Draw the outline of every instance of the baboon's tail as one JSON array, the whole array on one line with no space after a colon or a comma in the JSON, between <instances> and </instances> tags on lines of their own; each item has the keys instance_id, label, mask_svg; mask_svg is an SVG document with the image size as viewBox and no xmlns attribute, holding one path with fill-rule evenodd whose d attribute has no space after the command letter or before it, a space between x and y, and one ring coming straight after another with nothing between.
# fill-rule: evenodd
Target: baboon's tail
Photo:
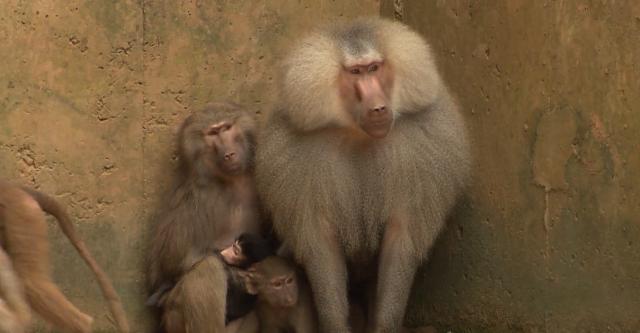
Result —
<instances>
[{"instance_id":1,"label":"baboon's tail","mask_svg":"<svg viewBox=\"0 0 640 333\"><path fill-rule=\"evenodd\" d=\"M29 188L23 187L23 189L35 199L44 211L52 215L56 218L61 229L79 253L80 255L94 273L102 291L103 295L107 301L116 323L121 333L130 333L130 328L121 301L106 273L101 268L90 253L84 242L76 232L69 216L61 205L53 198L43 193Z\"/></svg>"}]
</instances>

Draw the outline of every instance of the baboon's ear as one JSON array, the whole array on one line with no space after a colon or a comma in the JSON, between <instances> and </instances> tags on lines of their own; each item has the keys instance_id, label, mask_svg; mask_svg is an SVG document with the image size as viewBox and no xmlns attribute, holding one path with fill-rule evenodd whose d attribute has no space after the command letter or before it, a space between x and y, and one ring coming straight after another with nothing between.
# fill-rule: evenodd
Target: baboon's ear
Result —
<instances>
[{"instance_id":1,"label":"baboon's ear","mask_svg":"<svg viewBox=\"0 0 640 333\"><path fill-rule=\"evenodd\" d=\"M252 267L245 271L241 271L239 274L242 280L246 290L246 292L252 295L257 295L258 293L258 273L254 270L256 269Z\"/></svg>"}]
</instances>

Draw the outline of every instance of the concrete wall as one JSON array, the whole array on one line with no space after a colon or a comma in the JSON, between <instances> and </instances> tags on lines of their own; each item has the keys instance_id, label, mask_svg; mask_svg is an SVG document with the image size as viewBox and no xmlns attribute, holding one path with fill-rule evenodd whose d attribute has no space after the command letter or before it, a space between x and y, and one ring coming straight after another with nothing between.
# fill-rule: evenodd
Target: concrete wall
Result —
<instances>
[{"instance_id":1,"label":"concrete wall","mask_svg":"<svg viewBox=\"0 0 640 333\"><path fill-rule=\"evenodd\" d=\"M382 14L403 20L429 37L445 79L459 99L471 129L476 155L473 185L434 251L432 260L419 274L407 319L411 325L433 323L443 332L623 332L640 330L640 218L640 8L640 3L629 1L452 1L382 0ZM61 199L75 218L79 229L123 297L135 331L143 331L148 324L142 304L143 288L142 260L150 213L169 182L175 126L191 111L214 99L230 98L260 113L273 103L274 64L293 39L308 28L331 18L379 13L379 0L335 1L11 1L0 2L0 176L35 185ZM89 272L55 226L51 225L55 277L73 302L97 318L97 331L111 331L105 305ZM50 331L40 323L37 331Z\"/></svg>"},{"instance_id":2,"label":"concrete wall","mask_svg":"<svg viewBox=\"0 0 640 333\"><path fill-rule=\"evenodd\" d=\"M276 70L274 65L294 38L310 27L331 18L378 14L379 0L341 1L159 1L110 0L30 1L8 0L0 3L0 177L37 185L63 202L76 220L78 228L97 258L112 278L125 303L134 331L141 332L148 325L143 306L143 275L141 270L150 213L169 182L176 125L190 112L210 101L224 98L243 103L257 112L267 109L274 100L273 80ZM106 315L107 308L89 271L55 226L51 225L55 278L73 302L96 318L96 331L112 331ZM38 331L50 331L38 323Z\"/></svg>"},{"instance_id":3,"label":"concrete wall","mask_svg":"<svg viewBox=\"0 0 640 333\"><path fill-rule=\"evenodd\" d=\"M429 38L445 79L458 97L471 130L476 156L473 185L466 201L435 248L432 261L419 275L408 319L411 323L434 323L444 332L640 332L640 164L640 1L531 1L521 0L487 1L458 0L454 1L387 0L382 2L383 15L400 18Z\"/></svg>"}]
</instances>

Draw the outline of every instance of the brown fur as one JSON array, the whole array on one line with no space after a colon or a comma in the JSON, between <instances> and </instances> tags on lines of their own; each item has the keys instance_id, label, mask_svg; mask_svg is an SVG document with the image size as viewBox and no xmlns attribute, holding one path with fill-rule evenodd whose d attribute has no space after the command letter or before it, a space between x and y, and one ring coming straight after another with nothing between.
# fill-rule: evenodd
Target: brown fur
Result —
<instances>
[{"instance_id":1,"label":"brown fur","mask_svg":"<svg viewBox=\"0 0 640 333\"><path fill-rule=\"evenodd\" d=\"M31 318L30 310L24 296L24 291L21 283L6 252L0 246L0 333L24 333L29 326ZM0 216L2 213L2 207L0 207Z\"/></svg>"},{"instance_id":2,"label":"brown fur","mask_svg":"<svg viewBox=\"0 0 640 333\"><path fill-rule=\"evenodd\" d=\"M226 284L223 267L217 258L209 258L208 253L227 247L243 232L259 232L261 227L259 208L253 182L254 118L249 112L236 105L217 103L189 116L181 126L178 138L178 149L180 164L177 185L171 193L168 201L159 212L149 254L148 280L151 293L167 283L177 285L166 297L163 321L165 328L171 332L180 331L175 327L194 328L189 332L220 332L224 331ZM226 176L215 161L216 151L205 140L204 134L211 126L221 122L231 122L234 128L241 131L242 140L236 148L245 152L243 159L244 171L239 175Z\"/></svg>"},{"instance_id":3,"label":"brown fur","mask_svg":"<svg viewBox=\"0 0 640 333\"><path fill-rule=\"evenodd\" d=\"M226 297L227 279L222 261L216 256L207 256L193 267L177 284L169 293L165 305L166 312L162 321L166 331L170 333L191 332L223 332L225 324L224 319L224 308ZM222 312L222 318L218 315ZM224 306L218 309L220 305Z\"/></svg>"},{"instance_id":4,"label":"brown fur","mask_svg":"<svg viewBox=\"0 0 640 333\"><path fill-rule=\"evenodd\" d=\"M255 311L253 311L248 314L240 318L235 320L227 325L225 332L228 333L256 333L260 332L259 320Z\"/></svg>"},{"instance_id":5,"label":"brown fur","mask_svg":"<svg viewBox=\"0 0 640 333\"><path fill-rule=\"evenodd\" d=\"M260 327L260 332L269 333L289 332L294 333L315 333L318 327L317 317L310 290L305 280L298 276L296 268L292 263L281 257L271 256L260 262L253 265L247 277L247 285L250 292L256 294L258 298L256 309ZM290 286L286 286L282 288L295 288L295 290L270 290L274 288L269 284L270 280L294 275L294 283ZM274 305L285 291L297 295L295 304L290 306L282 306Z\"/></svg>"},{"instance_id":6,"label":"brown fur","mask_svg":"<svg viewBox=\"0 0 640 333\"><path fill-rule=\"evenodd\" d=\"M53 325L72 332L90 332L93 319L76 308L60 291L51 278L51 270L49 258L49 243L47 239L47 227L43 211L55 216L64 233L94 273L121 332L129 332L129 328L121 302L109 279L92 257L83 241L76 233L70 218L59 203L49 196L34 190L20 187L4 182L0 182L0 206L2 206L0 220L4 229L2 234L3 244L12 260L13 265L24 286L26 297L31 307Z\"/></svg>"},{"instance_id":7,"label":"brown fur","mask_svg":"<svg viewBox=\"0 0 640 333\"><path fill-rule=\"evenodd\" d=\"M347 290L348 266L352 279L365 278L373 283L367 316L370 332L397 332L401 326L410 289L417 266L425 259L468 178L470 159L464 123L457 106L441 80L426 42L417 34L399 23L371 18L332 27L314 33L295 48L285 62L282 90L282 105L271 113L262 128L256 160L256 177L258 189L265 206L272 214L275 230L307 272L317 306L322 331L336 333L349 332ZM394 114L393 128L383 140L354 135L345 129L345 110L336 89L336 81L345 60L380 56L394 74L389 106Z\"/></svg>"}]
</instances>

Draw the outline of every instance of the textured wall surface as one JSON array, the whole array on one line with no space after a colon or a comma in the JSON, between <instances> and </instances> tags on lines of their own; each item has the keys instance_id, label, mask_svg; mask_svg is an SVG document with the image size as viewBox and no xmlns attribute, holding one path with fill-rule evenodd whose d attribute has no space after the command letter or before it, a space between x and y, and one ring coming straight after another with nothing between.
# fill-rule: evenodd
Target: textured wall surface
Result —
<instances>
[{"instance_id":1,"label":"textured wall surface","mask_svg":"<svg viewBox=\"0 0 640 333\"><path fill-rule=\"evenodd\" d=\"M23 183L34 184L62 201L76 220L77 226L98 260L110 275L124 300L134 331L141 332L147 324L143 303L143 275L141 270L150 213L169 182L176 125L190 112L211 100L228 99L245 104L257 113L265 109L275 100L272 80L276 72L275 64L294 38L310 27L332 18L378 14L379 0L335 1L135 1L131 0L115 1L26 1L10 0L0 2L0 146L0 177L16 179ZM106 306L89 271L55 225L50 226L55 278L73 302L96 318L96 331L111 331ZM49 331L39 323L38 331Z\"/></svg>"},{"instance_id":2,"label":"textured wall surface","mask_svg":"<svg viewBox=\"0 0 640 333\"><path fill-rule=\"evenodd\" d=\"M474 185L434 250L432 261L420 272L407 318L410 324L434 323L442 332L630 332L640 330L640 183L640 3L633 1L454 1L382 0L383 14L406 21L430 39L444 77L459 99L469 124L476 153ZM176 125L191 111L214 99L229 98L261 113L273 103L274 64L300 32L328 19L378 13L378 0L336 1L25 1L11 0L0 2L0 142L0 176L32 184L62 200L74 217L81 233L121 293L135 331L144 331L147 321L143 305L143 275L141 270L149 216L169 182ZM96 330L111 331L106 309L92 276L56 226L51 225L55 277L75 304L96 317ZM40 323L38 331L50 331Z\"/></svg>"},{"instance_id":3,"label":"textured wall surface","mask_svg":"<svg viewBox=\"0 0 640 333\"><path fill-rule=\"evenodd\" d=\"M467 199L434 250L433 259L419 275L408 320L413 323L434 323L445 332L639 332L640 326L640 185L640 1L529 1L525 0L483 1L462 0L448 1L391 0L382 2L383 15L401 19L429 38L445 79L458 97L469 124L476 154L474 182Z\"/></svg>"}]
</instances>

